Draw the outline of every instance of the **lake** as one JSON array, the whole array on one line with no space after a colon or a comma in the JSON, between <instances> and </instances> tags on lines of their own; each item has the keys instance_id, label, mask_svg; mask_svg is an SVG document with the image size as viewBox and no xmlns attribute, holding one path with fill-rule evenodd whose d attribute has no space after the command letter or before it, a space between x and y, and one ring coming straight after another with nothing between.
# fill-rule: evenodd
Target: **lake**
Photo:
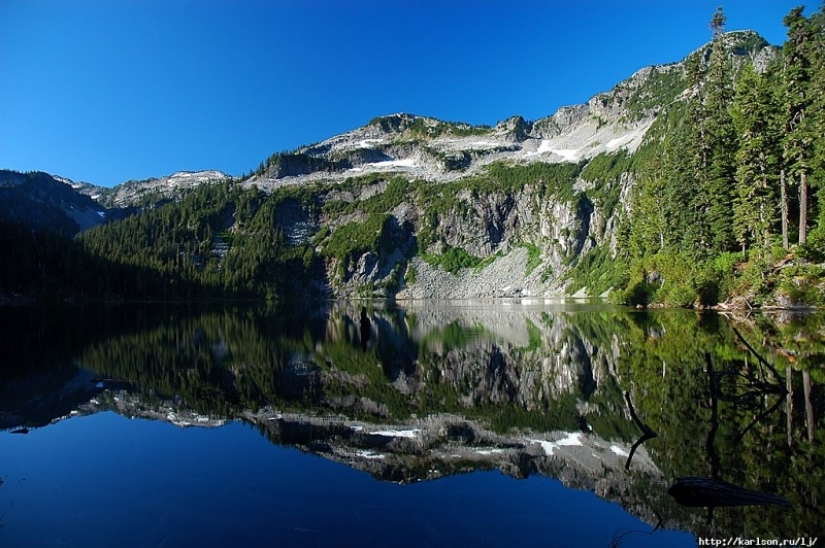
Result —
<instances>
[{"instance_id":1,"label":"lake","mask_svg":"<svg viewBox=\"0 0 825 548\"><path fill-rule=\"evenodd\" d=\"M738 316L680 310L635 310L597 303L420 302L408 305L344 302L305 306L134 306L0 309L2 365L0 375L0 546L584 546L695 546L703 538L795 539L823 533L825 370L825 317L820 314L763 313ZM366 307L369 325L362 331L361 307Z\"/></svg>"}]
</instances>

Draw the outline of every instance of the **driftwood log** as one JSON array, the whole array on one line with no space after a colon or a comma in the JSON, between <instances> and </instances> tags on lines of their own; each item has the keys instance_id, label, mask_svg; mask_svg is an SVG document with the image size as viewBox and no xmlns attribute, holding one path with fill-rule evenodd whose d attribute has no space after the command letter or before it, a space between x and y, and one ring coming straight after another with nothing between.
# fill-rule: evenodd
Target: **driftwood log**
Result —
<instances>
[{"instance_id":1,"label":"driftwood log","mask_svg":"<svg viewBox=\"0 0 825 548\"><path fill-rule=\"evenodd\" d=\"M690 507L717 507L773 505L790 506L791 502L787 499L774 494L746 489L721 480L708 477L684 477L678 479L667 491L680 505Z\"/></svg>"}]
</instances>

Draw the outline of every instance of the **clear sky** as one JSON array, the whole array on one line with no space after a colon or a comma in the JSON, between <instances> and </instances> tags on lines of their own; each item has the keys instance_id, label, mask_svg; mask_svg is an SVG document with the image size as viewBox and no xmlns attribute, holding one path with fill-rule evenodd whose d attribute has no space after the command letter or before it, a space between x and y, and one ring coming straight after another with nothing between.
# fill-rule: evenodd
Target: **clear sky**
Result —
<instances>
[{"instance_id":1,"label":"clear sky","mask_svg":"<svg viewBox=\"0 0 825 548\"><path fill-rule=\"evenodd\" d=\"M294 149L364 125L375 116L403 112L490 126L514 114L533 120L553 114L560 106L584 102L645 66L678 61L710 39L709 20L721 2L728 18L727 30L755 29L775 45L786 38L782 18L800 1L772 0L251 0L0 0L0 168L43 171L105 186L187 170L217 169L236 176L253 169L273 152ZM818 0L809 0L809 10L819 8Z\"/></svg>"}]
</instances>

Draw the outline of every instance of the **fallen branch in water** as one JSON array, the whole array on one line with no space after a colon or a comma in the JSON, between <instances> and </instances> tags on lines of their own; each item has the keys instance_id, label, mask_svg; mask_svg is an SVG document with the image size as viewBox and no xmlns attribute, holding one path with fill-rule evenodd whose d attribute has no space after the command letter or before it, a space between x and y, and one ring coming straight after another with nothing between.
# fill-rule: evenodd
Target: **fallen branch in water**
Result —
<instances>
[{"instance_id":1,"label":"fallen branch in water","mask_svg":"<svg viewBox=\"0 0 825 548\"><path fill-rule=\"evenodd\" d=\"M774 391L778 393L787 393L787 389L780 382L782 379L776 369L763 357L758 353L755 350L741 334L732 324L731 327L736 335L752 354L755 355L759 362L768 368L772 373L777 383L776 385L767 385L770 389L770 391Z\"/></svg>"},{"instance_id":2,"label":"fallen branch in water","mask_svg":"<svg viewBox=\"0 0 825 548\"><path fill-rule=\"evenodd\" d=\"M647 425L640 420L634 408L628 391L625 391L623 395L633 421L642 432L643 434L631 447L624 469L628 470L635 452L640 445L649 439L655 438L659 435Z\"/></svg>"}]
</instances>

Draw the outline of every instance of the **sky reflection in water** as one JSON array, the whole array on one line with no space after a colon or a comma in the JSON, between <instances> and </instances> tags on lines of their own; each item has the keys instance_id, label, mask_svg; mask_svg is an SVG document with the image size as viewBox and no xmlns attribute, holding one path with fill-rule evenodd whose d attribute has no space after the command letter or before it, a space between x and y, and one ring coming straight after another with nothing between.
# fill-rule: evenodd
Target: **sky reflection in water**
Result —
<instances>
[{"instance_id":1,"label":"sky reflection in water","mask_svg":"<svg viewBox=\"0 0 825 548\"><path fill-rule=\"evenodd\" d=\"M607 546L614 536L634 530L622 546L694 546L692 535L665 531L648 534L653 528L589 492L566 489L557 481L537 476L518 481L496 471L471 473L408 485L380 481L342 464L270 444L255 429L236 421L220 428L184 428L145 419L130 419L109 412L72 418L24 435L0 434L0 459L4 483L0 488L0 542L5 546L265 546L501 546L512 545L575 546Z\"/></svg>"}]
</instances>

